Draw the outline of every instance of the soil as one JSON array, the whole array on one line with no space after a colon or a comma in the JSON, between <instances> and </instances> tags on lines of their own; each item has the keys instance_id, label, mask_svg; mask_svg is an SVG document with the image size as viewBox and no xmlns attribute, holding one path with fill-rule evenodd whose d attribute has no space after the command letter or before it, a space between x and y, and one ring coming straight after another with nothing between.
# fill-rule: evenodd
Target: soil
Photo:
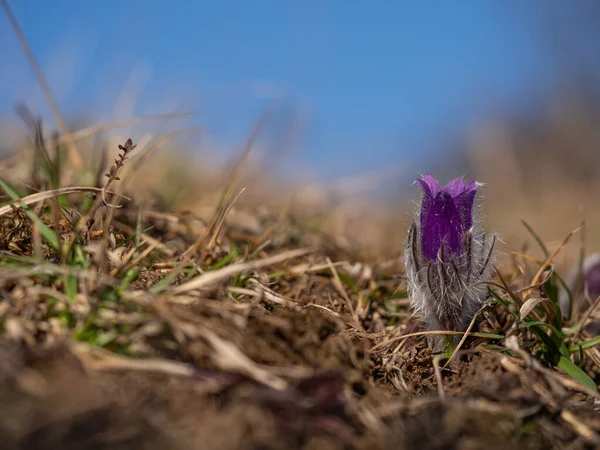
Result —
<instances>
[{"instance_id":1,"label":"soil","mask_svg":"<svg viewBox=\"0 0 600 450\"><path fill-rule=\"evenodd\" d=\"M437 374L435 360L423 335L387 343L388 339L420 331L419 324L411 317L401 278L402 261L362 261L317 233L297 232L297 224L264 227L272 244L263 246L265 235L240 237L241 230L226 228L213 248L200 251L195 262L207 266L218 263L237 246L242 246L236 263L253 253L254 261L311 244L317 251L279 264L244 271L245 277L230 276L201 290L149 292L178 261L168 254L144 264L138 277L119 299L102 300L111 281L96 285L69 307L76 325L65 325L58 314L61 310L39 286L60 291L60 283L52 286L34 274L2 275L3 340L0 349L0 440L3 449L321 449L577 449L600 448L600 406L597 399L568 384L563 373L538 361L534 364L509 352L501 341L470 337L449 365L440 358ZM173 215L166 230L149 219L143 229L157 225L149 235L178 255L198 237L189 234L183 218ZM34 248L31 229L18 225L20 233L14 233L14 221L26 221L21 213L3 217L3 251L31 256ZM487 309L473 331L507 331L510 317L500 308ZM115 218L135 230L135 217L123 209ZM593 364L585 369L599 381ZM330 263L348 262L332 271ZM521 346L527 348L527 335L522 335ZM173 286L186 282L179 276ZM105 337L115 329L118 337Z\"/></svg>"}]
</instances>

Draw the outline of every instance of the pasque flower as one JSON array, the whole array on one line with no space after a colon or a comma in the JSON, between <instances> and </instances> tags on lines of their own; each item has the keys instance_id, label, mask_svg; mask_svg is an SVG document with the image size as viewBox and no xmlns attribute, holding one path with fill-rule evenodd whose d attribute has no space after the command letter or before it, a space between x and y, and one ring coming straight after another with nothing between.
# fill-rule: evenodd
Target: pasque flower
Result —
<instances>
[{"instance_id":1,"label":"pasque flower","mask_svg":"<svg viewBox=\"0 0 600 450\"><path fill-rule=\"evenodd\" d=\"M571 316L573 313L577 319L591 306L587 300L594 302L600 295L600 253L593 253L584 260L581 267L577 263L570 271L566 279L566 284L574 297L578 297L577 305L572 305L568 294L565 289L561 290L559 296L559 302L561 310L564 316ZM600 334L600 317L592 315L586 326L586 330L595 335ZM583 295L587 293L587 297Z\"/></svg>"},{"instance_id":2,"label":"pasque flower","mask_svg":"<svg viewBox=\"0 0 600 450\"><path fill-rule=\"evenodd\" d=\"M600 253L596 253L588 257L584 265L584 275L583 279L584 283L584 288L587 292L592 301L595 301L598 296L600 296Z\"/></svg>"},{"instance_id":3,"label":"pasque flower","mask_svg":"<svg viewBox=\"0 0 600 450\"><path fill-rule=\"evenodd\" d=\"M474 181L465 184L461 178L456 178L442 188L432 175L427 174L417 181L421 186L423 193L418 219L410 226L405 257L406 270L414 310L422 316L428 328L452 331L464 331L485 298L487 290L483 283L489 276L494 257L497 235L488 236L474 217L474 205L479 184Z\"/></svg>"}]
</instances>

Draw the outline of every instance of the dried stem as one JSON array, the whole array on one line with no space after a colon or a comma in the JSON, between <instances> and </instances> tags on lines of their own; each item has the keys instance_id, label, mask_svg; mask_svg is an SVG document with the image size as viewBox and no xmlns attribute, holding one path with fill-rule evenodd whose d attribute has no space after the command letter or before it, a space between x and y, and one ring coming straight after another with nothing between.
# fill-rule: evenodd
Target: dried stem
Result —
<instances>
[{"instance_id":1,"label":"dried stem","mask_svg":"<svg viewBox=\"0 0 600 450\"><path fill-rule=\"evenodd\" d=\"M95 222L95 216L98 210L102 206L118 207L115 205L110 205L106 199L106 192L113 182L120 180L118 176L119 171L123 167L128 155L136 148L131 139L128 139L124 145L119 145L119 149L124 153L118 155L118 158L114 159L115 163L105 175L108 179L107 184L101 189L100 195L94 193L92 196L94 203L88 215L88 218L85 223L86 225L86 243L89 239L89 234Z\"/></svg>"}]
</instances>

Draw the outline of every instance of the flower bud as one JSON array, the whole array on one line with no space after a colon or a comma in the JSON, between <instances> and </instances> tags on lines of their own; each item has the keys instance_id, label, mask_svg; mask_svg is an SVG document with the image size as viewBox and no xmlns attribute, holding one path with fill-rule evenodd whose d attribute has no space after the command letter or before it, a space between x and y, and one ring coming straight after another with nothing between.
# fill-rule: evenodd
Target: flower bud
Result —
<instances>
[{"instance_id":1,"label":"flower bud","mask_svg":"<svg viewBox=\"0 0 600 450\"><path fill-rule=\"evenodd\" d=\"M487 235L474 218L473 208L479 184L474 181L465 184L461 178L454 179L442 188L433 176L427 174L417 180L423 191L418 220L413 223L409 229L405 259L406 270L413 309L423 317L426 327L433 330L438 329L449 331L464 331L481 305L487 294L487 289L483 282L488 280L495 255L497 235Z\"/></svg>"}]
</instances>

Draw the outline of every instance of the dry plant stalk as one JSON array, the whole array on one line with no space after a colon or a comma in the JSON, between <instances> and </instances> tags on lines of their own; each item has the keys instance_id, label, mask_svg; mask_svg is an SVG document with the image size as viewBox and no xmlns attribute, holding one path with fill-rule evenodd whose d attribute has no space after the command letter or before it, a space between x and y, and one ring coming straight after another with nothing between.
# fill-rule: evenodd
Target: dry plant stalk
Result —
<instances>
[{"instance_id":1,"label":"dry plant stalk","mask_svg":"<svg viewBox=\"0 0 600 450\"><path fill-rule=\"evenodd\" d=\"M119 208L121 206L109 204L106 198L106 192L113 182L121 180L118 176L119 171L123 167L128 155L136 148L131 139L129 138L124 145L119 145L119 149L123 152L114 160L116 162L110 167L109 172L104 175L109 179L101 190L100 195L94 193L91 198L92 198L94 202L90 211L88 214L88 218L85 222L85 241L89 243L90 233L95 221L95 217L99 208L104 207Z\"/></svg>"}]
</instances>

